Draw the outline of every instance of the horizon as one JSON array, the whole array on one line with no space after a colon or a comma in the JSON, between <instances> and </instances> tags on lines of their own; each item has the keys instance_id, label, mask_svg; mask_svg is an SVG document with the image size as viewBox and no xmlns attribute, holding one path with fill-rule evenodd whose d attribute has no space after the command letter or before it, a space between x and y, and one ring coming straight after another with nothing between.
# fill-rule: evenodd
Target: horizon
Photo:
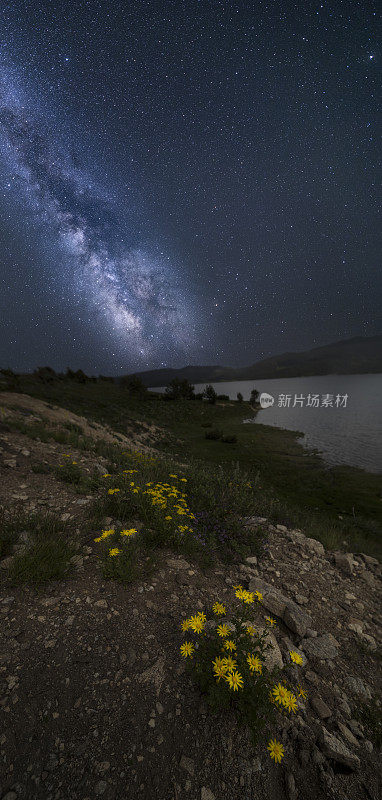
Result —
<instances>
[{"instance_id":1,"label":"horizon","mask_svg":"<svg viewBox=\"0 0 382 800\"><path fill-rule=\"evenodd\" d=\"M3 369L9 369L16 374L25 375L33 375L36 370L43 368L50 368L59 375L64 375L67 370L77 371L81 371L89 377L98 377L103 376L113 378L123 377L123 375L137 375L147 372L156 372L176 370L183 370L197 368L217 368L237 370L243 369L258 365L263 361L279 357L290 355L296 355L339 344L348 344L352 342L359 341L382 338L382 333L378 333L372 336L361 336L344 339L317 346L308 350L304 350L286 351L282 353L275 353L258 360L246 364L233 366L229 364L220 363L214 364L189 363L174 367L169 365L147 370L139 370L121 375L110 375L101 372L97 375L88 372L80 366L72 365L59 368L52 367L52 364L39 364L25 371L18 371L10 365L0 365L0 371ZM218 381L211 379L213 383ZM222 380L226 383L226 378Z\"/></svg>"}]
</instances>

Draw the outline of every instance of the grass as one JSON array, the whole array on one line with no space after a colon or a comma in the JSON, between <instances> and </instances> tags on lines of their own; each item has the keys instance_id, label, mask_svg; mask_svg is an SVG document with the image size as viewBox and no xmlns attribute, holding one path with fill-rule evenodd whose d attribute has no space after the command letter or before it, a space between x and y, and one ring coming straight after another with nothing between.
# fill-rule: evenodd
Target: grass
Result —
<instances>
[{"instance_id":1,"label":"grass","mask_svg":"<svg viewBox=\"0 0 382 800\"><path fill-rule=\"evenodd\" d=\"M36 513L28 515L22 514L2 519L0 543L4 548L2 555L9 554L17 542L21 530L28 534L27 543L14 556L11 562L8 575L11 585L27 584L37 587L54 579L62 579L68 572L70 558L75 553L68 541L63 523L58 521L54 515Z\"/></svg>"},{"instance_id":2,"label":"grass","mask_svg":"<svg viewBox=\"0 0 382 800\"><path fill-rule=\"evenodd\" d=\"M381 557L381 524L382 520L381 477L350 467L327 467L316 453L308 451L298 443L300 434L262 425L243 425L243 419L254 414L248 403L223 402L211 405L197 401L164 402L159 394L134 395L113 384L103 383L81 385L68 381L45 385L28 376L20 378L18 390L66 408L91 420L109 425L115 432L125 433L130 427L138 431L146 422L161 427L155 446L172 462L186 464L190 473L209 474L213 485L220 474L227 483L236 469L246 477L253 487L249 505L253 513L293 527L300 527L307 535L320 539L327 548L351 550ZM96 452L109 458L112 464L118 463L117 448L85 437L78 426L68 425L67 429L50 430L44 424L31 426L23 422L16 425L24 432L44 440L52 439L80 449ZM215 440L205 433L220 432L223 437Z\"/></svg>"}]
</instances>

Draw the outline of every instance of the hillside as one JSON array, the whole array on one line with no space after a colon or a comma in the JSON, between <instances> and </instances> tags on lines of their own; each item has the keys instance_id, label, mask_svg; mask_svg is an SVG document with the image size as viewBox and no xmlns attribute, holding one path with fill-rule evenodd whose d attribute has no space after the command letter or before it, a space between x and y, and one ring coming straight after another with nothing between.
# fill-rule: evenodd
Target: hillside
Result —
<instances>
[{"instance_id":1,"label":"hillside","mask_svg":"<svg viewBox=\"0 0 382 800\"><path fill-rule=\"evenodd\" d=\"M266 358L247 367L236 368L217 365L213 366L187 366L182 368L145 371L137 373L146 386L154 387L166 385L174 378L186 379L192 383L232 381L335 374L362 374L382 372L382 335L371 337L359 337L334 343L306 351L287 353Z\"/></svg>"},{"instance_id":2,"label":"hillside","mask_svg":"<svg viewBox=\"0 0 382 800\"><path fill-rule=\"evenodd\" d=\"M213 463L191 463L181 438L173 441L181 457L167 456L161 449L169 430L133 419L137 412L132 404L126 432L93 418L99 405L101 416L117 402L117 388L106 385L101 404L96 387L72 387L70 405L82 406L81 414L25 393L2 392L0 428L0 688L5 723L0 734L0 795L3 800L86 800L100 797L106 800L222 800L290 800L340 798L348 800L377 800L380 781L381 705L378 678L380 622L380 563L362 551L355 554L332 552L293 521L280 525L274 517L274 504L262 516L266 478L259 484L232 464L214 469ZM214 677L208 660L207 683L197 683L192 667L208 640L217 660L233 649L245 686L234 692L228 679ZM272 762L266 746L273 736L284 753L280 765ZM235 412L233 404L206 410L220 420ZM189 522L189 510L196 515L185 537L179 535L178 520ZM248 649L262 654L255 671L248 666ZM152 397L145 400L151 409L167 409L169 404ZM189 658L180 652L184 640L197 646ZM256 714L253 741L245 712ZM183 418L188 407L172 405L172 414ZM93 391L92 417L83 410ZM285 703L275 699L281 689L287 692ZM193 424L193 441L198 434L201 418ZM244 631L239 620L244 615L251 627ZM213 699L221 698L213 714ZM181 504L182 515L172 522Z\"/></svg>"}]
</instances>

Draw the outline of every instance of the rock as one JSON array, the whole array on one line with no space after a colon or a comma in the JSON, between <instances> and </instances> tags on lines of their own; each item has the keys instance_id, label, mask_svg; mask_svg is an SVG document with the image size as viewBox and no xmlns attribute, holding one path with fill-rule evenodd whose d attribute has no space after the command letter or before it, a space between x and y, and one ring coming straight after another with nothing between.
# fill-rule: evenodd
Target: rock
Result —
<instances>
[{"instance_id":1,"label":"rock","mask_svg":"<svg viewBox=\"0 0 382 800\"><path fill-rule=\"evenodd\" d=\"M329 718L332 714L332 712L328 705L316 694L313 694L310 699L310 704L320 719L325 719Z\"/></svg>"},{"instance_id":2,"label":"rock","mask_svg":"<svg viewBox=\"0 0 382 800\"><path fill-rule=\"evenodd\" d=\"M257 561L257 557L255 556L250 556L245 559L247 564L256 566L258 562Z\"/></svg>"},{"instance_id":3,"label":"rock","mask_svg":"<svg viewBox=\"0 0 382 800\"><path fill-rule=\"evenodd\" d=\"M373 745L371 741L367 740L364 741L364 746L366 750L370 753L374 752L373 751Z\"/></svg>"},{"instance_id":4,"label":"rock","mask_svg":"<svg viewBox=\"0 0 382 800\"><path fill-rule=\"evenodd\" d=\"M360 766L360 759L348 750L344 743L326 730L323 726L320 733L319 742L321 750L326 757L346 766L353 771Z\"/></svg>"},{"instance_id":5,"label":"rock","mask_svg":"<svg viewBox=\"0 0 382 800\"><path fill-rule=\"evenodd\" d=\"M209 788L203 786L201 789L201 800L215 800L215 796Z\"/></svg>"},{"instance_id":6,"label":"rock","mask_svg":"<svg viewBox=\"0 0 382 800\"><path fill-rule=\"evenodd\" d=\"M100 599L94 603L94 606L98 608L107 608L107 601L104 599Z\"/></svg>"},{"instance_id":7,"label":"rock","mask_svg":"<svg viewBox=\"0 0 382 800\"><path fill-rule=\"evenodd\" d=\"M304 543L304 547L314 552L316 555L321 556L325 555L325 550L322 544L322 543L317 540L310 538L306 538Z\"/></svg>"},{"instance_id":8,"label":"rock","mask_svg":"<svg viewBox=\"0 0 382 800\"><path fill-rule=\"evenodd\" d=\"M82 566L83 564L83 557L79 555L74 555L74 556L70 558L70 563L75 566L78 567ZM99 601L94 605L98 605L100 601Z\"/></svg>"},{"instance_id":9,"label":"rock","mask_svg":"<svg viewBox=\"0 0 382 800\"><path fill-rule=\"evenodd\" d=\"M171 558L167 559L167 564L170 568L175 569L189 569L192 567L191 566L188 562L181 558Z\"/></svg>"},{"instance_id":10,"label":"rock","mask_svg":"<svg viewBox=\"0 0 382 800\"><path fill-rule=\"evenodd\" d=\"M309 670L305 672L305 677L308 682L313 684L315 687L319 686L319 678L315 672Z\"/></svg>"},{"instance_id":11,"label":"rock","mask_svg":"<svg viewBox=\"0 0 382 800\"><path fill-rule=\"evenodd\" d=\"M287 793L289 800L294 800L295 797L296 799L296 790L295 781L294 777L292 773L287 773L286 778L286 785Z\"/></svg>"},{"instance_id":12,"label":"rock","mask_svg":"<svg viewBox=\"0 0 382 800\"><path fill-rule=\"evenodd\" d=\"M352 694L361 697L365 699L371 699L372 695L369 686L363 682L361 678L349 676L345 680L345 684L346 686Z\"/></svg>"},{"instance_id":13,"label":"rock","mask_svg":"<svg viewBox=\"0 0 382 800\"><path fill-rule=\"evenodd\" d=\"M282 595L275 587L258 578L249 580L249 591L260 591L263 596L263 604L266 609L277 616L282 617L288 602L287 598Z\"/></svg>"},{"instance_id":14,"label":"rock","mask_svg":"<svg viewBox=\"0 0 382 800\"><path fill-rule=\"evenodd\" d=\"M362 730L358 721L354 719L349 719L348 724L348 726L355 735L359 738L364 738L364 736Z\"/></svg>"},{"instance_id":15,"label":"rock","mask_svg":"<svg viewBox=\"0 0 382 800\"><path fill-rule=\"evenodd\" d=\"M156 689L157 697L159 696L160 690L165 676L164 672L164 668L165 660L164 656L160 656L154 664L139 675L137 675L137 681L140 683L153 683Z\"/></svg>"},{"instance_id":16,"label":"rock","mask_svg":"<svg viewBox=\"0 0 382 800\"><path fill-rule=\"evenodd\" d=\"M306 630L312 626L312 621L311 617L296 606L294 604L288 603L283 615L283 620L284 622L290 630L300 636L305 636Z\"/></svg>"},{"instance_id":17,"label":"rock","mask_svg":"<svg viewBox=\"0 0 382 800\"><path fill-rule=\"evenodd\" d=\"M265 644L269 644L272 646L265 653L263 657L264 664L269 671L271 671L276 667L282 669L284 664L281 651L277 642L275 635L268 629L266 629L266 633ZM264 629L258 627L258 632L263 635Z\"/></svg>"},{"instance_id":18,"label":"rock","mask_svg":"<svg viewBox=\"0 0 382 800\"><path fill-rule=\"evenodd\" d=\"M351 710L349 705L347 701L342 698L340 698L337 704L340 711L343 715L349 719L351 716Z\"/></svg>"},{"instance_id":19,"label":"rock","mask_svg":"<svg viewBox=\"0 0 382 800\"><path fill-rule=\"evenodd\" d=\"M318 633L315 629L309 628L306 630L305 637L308 638L317 638L318 634Z\"/></svg>"},{"instance_id":20,"label":"rock","mask_svg":"<svg viewBox=\"0 0 382 800\"><path fill-rule=\"evenodd\" d=\"M377 649L377 644L373 636L367 634L361 633L359 636L360 639L366 646L370 651L375 652Z\"/></svg>"},{"instance_id":21,"label":"rock","mask_svg":"<svg viewBox=\"0 0 382 800\"><path fill-rule=\"evenodd\" d=\"M309 602L309 598L303 595L297 594L296 593L295 598L296 602L300 605L305 605Z\"/></svg>"},{"instance_id":22,"label":"rock","mask_svg":"<svg viewBox=\"0 0 382 800\"><path fill-rule=\"evenodd\" d=\"M369 568L375 567L379 567L379 563L378 559L375 558L368 555L364 554L361 553L360 555L366 564Z\"/></svg>"},{"instance_id":23,"label":"rock","mask_svg":"<svg viewBox=\"0 0 382 800\"><path fill-rule=\"evenodd\" d=\"M359 747L359 744L357 740L353 734L344 724L339 721L338 722L337 724L340 731L343 736L351 746L355 747Z\"/></svg>"},{"instance_id":24,"label":"rock","mask_svg":"<svg viewBox=\"0 0 382 800\"><path fill-rule=\"evenodd\" d=\"M96 795L98 796L103 795L107 787L107 783L104 781L99 781L96 785L94 790Z\"/></svg>"},{"instance_id":25,"label":"rock","mask_svg":"<svg viewBox=\"0 0 382 800\"><path fill-rule=\"evenodd\" d=\"M350 618L348 625L348 629L358 634L362 634L364 625L363 621L354 618Z\"/></svg>"},{"instance_id":26,"label":"rock","mask_svg":"<svg viewBox=\"0 0 382 800\"><path fill-rule=\"evenodd\" d=\"M349 575L353 575L354 559L352 553L334 553L334 557L335 565L345 573Z\"/></svg>"},{"instance_id":27,"label":"rock","mask_svg":"<svg viewBox=\"0 0 382 800\"><path fill-rule=\"evenodd\" d=\"M324 659L332 659L337 657L339 644L335 638L329 633L316 638L311 638L303 641L302 647L307 655L314 658Z\"/></svg>"},{"instance_id":28,"label":"rock","mask_svg":"<svg viewBox=\"0 0 382 800\"><path fill-rule=\"evenodd\" d=\"M190 774L192 776L194 776L195 772L195 761L192 759L184 755L183 754L180 760L180 767Z\"/></svg>"},{"instance_id":29,"label":"rock","mask_svg":"<svg viewBox=\"0 0 382 800\"><path fill-rule=\"evenodd\" d=\"M375 578L373 574L367 570L364 570L359 573L359 577L366 582L369 587L371 588L375 588L376 586L376 582Z\"/></svg>"}]
</instances>

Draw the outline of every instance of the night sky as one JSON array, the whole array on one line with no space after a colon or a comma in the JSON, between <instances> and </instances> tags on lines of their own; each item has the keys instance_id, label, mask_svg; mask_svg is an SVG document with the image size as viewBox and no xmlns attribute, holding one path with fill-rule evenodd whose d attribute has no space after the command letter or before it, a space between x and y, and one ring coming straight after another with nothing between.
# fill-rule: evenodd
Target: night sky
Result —
<instances>
[{"instance_id":1,"label":"night sky","mask_svg":"<svg viewBox=\"0 0 382 800\"><path fill-rule=\"evenodd\" d=\"M376 3L365 1L300 2L213 0L86 0L2 1L0 18L0 366L26 370L48 364L56 369L81 368L90 373L120 374L140 369L197 364L243 365L286 350L301 350L353 336L380 334L382 295L379 255L381 251L380 189L381 25Z\"/></svg>"}]
</instances>

